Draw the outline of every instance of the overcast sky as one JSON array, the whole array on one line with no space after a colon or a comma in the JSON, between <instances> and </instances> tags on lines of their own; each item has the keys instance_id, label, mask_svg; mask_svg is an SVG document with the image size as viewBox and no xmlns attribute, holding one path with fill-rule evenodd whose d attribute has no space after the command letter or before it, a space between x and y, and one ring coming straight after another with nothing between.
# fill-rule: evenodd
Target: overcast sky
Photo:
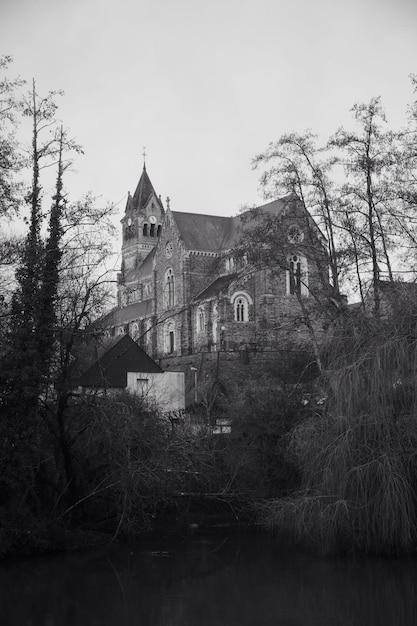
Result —
<instances>
[{"instance_id":1,"label":"overcast sky","mask_svg":"<svg viewBox=\"0 0 417 626\"><path fill-rule=\"evenodd\" d=\"M142 150L146 146L147 170L158 194L170 197L173 210L226 215L235 214L242 205L260 203L259 172L252 171L251 159L284 133L310 128L326 140L340 125L350 125L350 107L356 102L367 102L373 96L381 95L391 126L402 124L407 103L413 98L408 74L417 72L417 0L9 0L0 0L0 54L11 54L14 60L10 74L36 80L41 95L52 89L63 89L66 95L60 99L60 115L83 146L86 154L77 160L76 171L66 183L73 200L89 191L119 205L121 218L128 189L133 193L143 166Z\"/></svg>"}]
</instances>

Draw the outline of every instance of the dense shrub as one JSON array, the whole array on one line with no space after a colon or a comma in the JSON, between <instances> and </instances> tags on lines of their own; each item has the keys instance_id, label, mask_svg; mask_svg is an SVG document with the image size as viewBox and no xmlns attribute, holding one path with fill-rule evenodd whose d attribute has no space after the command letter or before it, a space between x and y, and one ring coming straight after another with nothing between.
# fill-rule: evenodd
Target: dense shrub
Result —
<instances>
[{"instance_id":1,"label":"dense shrub","mask_svg":"<svg viewBox=\"0 0 417 626\"><path fill-rule=\"evenodd\" d=\"M299 539L312 540L325 550L358 550L371 553L399 553L415 549L417 542L417 458L415 452L417 444L416 405L416 362L415 317L401 318L395 315L380 320L365 319L353 327L350 319L344 342L342 332L333 336L327 359L327 385L328 397L326 410L298 426L292 434L291 445L297 456L302 477L302 489L285 499L266 502L262 508L262 519L267 526L289 531Z\"/></svg>"}]
</instances>

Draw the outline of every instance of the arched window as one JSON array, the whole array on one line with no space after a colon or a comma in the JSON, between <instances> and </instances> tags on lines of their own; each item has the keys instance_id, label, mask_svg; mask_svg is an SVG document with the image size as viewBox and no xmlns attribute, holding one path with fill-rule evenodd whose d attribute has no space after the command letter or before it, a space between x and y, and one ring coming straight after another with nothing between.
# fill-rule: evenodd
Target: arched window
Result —
<instances>
[{"instance_id":1,"label":"arched window","mask_svg":"<svg viewBox=\"0 0 417 626\"><path fill-rule=\"evenodd\" d=\"M152 318L151 320L150 318L146 320L145 329L145 342L147 346L150 346L152 342Z\"/></svg>"},{"instance_id":2,"label":"arched window","mask_svg":"<svg viewBox=\"0 0 417 626\"><path fill-rule=\"evenodd\" d=\"M197 332L202 334L205 330L205 312L204 307L200 306L197 310Z\"/></svg>"},{"instance_id":3,"label":"arched window","mask_svg":"<svg viewBox=\"0 0 417 626\"><path fill-rule=\"evenodd\" d=\"M172 268L167 268L165 275L165 297L166 307L170 307L174 306L175 300L175 283L174 276Z\"/></svg>"},{"instance_id":4,"label":"arched window","mask_svg":"<svg viewBox=\"0 0 417 626\"><path fill-rule=\"evenodd\" d=\"M249 322L249 307L252 303L252 300L249 295L245 292L237 292L233 295L231 300L234 308L234 321L239 322Z\"/></svg>"},{"instance_id":5,"label":"arched window","mask_svg":"<svg viewBox=\"0 0 417 626\"><path fill-rule=\"evenodd\" d=\"M217 304L214 304L212 312L212 338L213 344L215 347L217 343L218 327L218 320L219 318L218 313L218 309Z\"/></svg>"},{"instance_id":6,"label":"arched window","mask_svg":"<svg viewBox=\"0 0 417 626\"><path fill-rule=\"evenodd\" d=\"M175 327L174 322L170 319L165 326L164 331L164 345L165 353L170 354L174 353L176 348L175 335Z\"/></svg>"},{"instance_id":7,"label":"arched window","mask_svg":"<svg viewBox=\"0 0 417 626\"><path fill-rule=\"evenodd\" d=\"M139 336L139 327L138 323L134 322L132 326L132 338L136 340Z\"/></svg>"},{"instance_id":8,"label":"arched window","mask_svg":"<svg viewBox=\"0 0 417 626\"><path fill-rule=\"evenodd\" d=\"M234 271L236 266L234 257L227 257L225 263L226 271Z\"/></svg>"},{"instance_id":9,"label":"arched window","mask_svg":"<svg viewBox=\"0 0 417 626\"><path fill-rule=\"evenodd\" d=\"M287 295L309 296L308 281L308 271L307 260L303 257L295 254L288 258L287 283Z\"/></svg>"},{"instance_id":10,"label":"arched window","mask_svg":"<svg viewBox=\"0 0 417 626\"><path fill-rule=\"evenodd\" d=\"M145 222L143 225L143 236L146 237L148 236L148 224Z\"/></svg>"},{"instance_id":11,"label":"arched window","mask_svg":"<svg viewBox=\"0 0 417 626\"><path fill-rule=\"evenodd\" d=\"M161 233L162 229L162 225L160 223L157 228L157 237L159 237Z\"/></svg>"},{"instance_id":12,"label":"arched window","mask_svg":"<svg viewBox=\"0 0 417 626\"><path fill-rule=\"evenodd\" d=\"M152 223L150 227L150 237L155 237L155 224Z\"/></svg>"},{"instance_id":13,"label":"arched window","mask_svg":"<svg viewBox=\"0 0 417 626\"><path fill-rule=\"evenodd\" d=\"M235 320L239 322L242 322L247 321L248 317L247 312L247 302L245 298L241 297L240 297L236 299L235 304Z\"/></svg>"},{"instance_id":14,"label":"arched window","mask_svg":"<svg viewBox=\"0 0 417 626\"><path fill-rule=\"evenodd\" d=\"M146 282L145 284L144 282L143 292L144 298L147 298L151 296L152 294L152 286L151 282Z\"/></svg>"}]
</instances>

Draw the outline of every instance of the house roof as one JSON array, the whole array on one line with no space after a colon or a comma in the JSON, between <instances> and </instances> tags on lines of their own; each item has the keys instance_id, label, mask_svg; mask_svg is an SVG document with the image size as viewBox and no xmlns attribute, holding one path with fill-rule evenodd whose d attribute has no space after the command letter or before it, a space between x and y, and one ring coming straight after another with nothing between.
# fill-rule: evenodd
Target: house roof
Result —
<instances>
[{"instance_id":1,"label":"house roof","mask_svg":"<svg viewBox=\"0 0 417 626\"><path fill-rule=\"evenodd\" d=\"M94 325L101 328L106 328L114 326L119 326L141 318L148 317L152 314L152 299L148 299L140 302L136 302L123 307L115 307L106 315L98 320Z\"/></svg>"},{"instance_id":2,"label":"house roof","mask_svg":"<svg viewBox=\"0 0 417 626\"><path fill-rule=\"evenodd\" d=\"M146 353L136 342L127 335L120 337L110 341L107 348L90 368L79 377L78 384L83 387L106 388L111 387L124 388L127 384L127 372L159 373L163 373L162 368L152 359Z\"/></svg>"},{"instance_id":3,"label":"house roof","mask_svg":"<svg viewBox=\"0 0 417 626\"><path fill-rule=\"evenodd\" d=\"M172 213L180 234L182 240L185 246L189 250L194 250L214 252L218 252L232 248L238 240L239 233L244 229L244 217L248 212L232 217L228 217L190 213L173 211ZM278 215L288 206L289 202L293 201L297 199L293 193L283 198L275 200L257 208L260 213L268 213Z\"/></svg>"},{"instance_id":4,"label":"house roof","mask_svg":"<svg viewBox=\"0 0 417 626\"><path fill-rule=\"evenodd\" d=\"M237 274L231 274L229 275L224 275L219 277L215 280L199 294L195 298L196 301L200 300L204 300L215 296L222 291L228 288L231 283L237 278Z\"/></svg>"},{"instance_id":5,"label":"house roof","mask_svg":"<svg viewBox=\"0 0 417 626\"><path fill-rule=\"evenodd\" d=\"M387 281L379 280L378 285L379 289L386 293L391 293L395 295L400 294L411 294L415 296L417 292L417 283L413 282L393 281Z\"/></svg>"},{"instance_id":6,"label":"house roof","mask_svg":"<svg viewBox=\"0 0 417 626\"><path fill-rule=\"evenodd\" d=\"M156 195L155 191L146 170L145 164L142 173L133 196L129 195L126 207L126 211L130 211L139 212L145 208L151 196L154 195L161 209L163 210L162 204Z\"/></svg>"}]
</instances>

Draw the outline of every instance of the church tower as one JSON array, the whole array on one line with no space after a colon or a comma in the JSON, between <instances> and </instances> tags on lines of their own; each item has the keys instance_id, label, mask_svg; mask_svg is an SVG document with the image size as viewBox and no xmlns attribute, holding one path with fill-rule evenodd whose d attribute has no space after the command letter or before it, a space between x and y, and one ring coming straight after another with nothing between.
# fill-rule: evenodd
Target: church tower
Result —
<instances>
[{"instance_id":1,"label":"church tower","mask_svg":"<svg viewBox=\"0 0 417 626\"><path fill-rule=\"evenodd\" d=\"M122 259L125 273L138 267L156 244L161 231L164 211L160 198L156 194L144 165L141 176L133 196L129 192L124 216L121 221L123 237L122 250Z\"/></svg>"},{"instance_id":2,"label":"church tower","mask_svg":"<svg viewBox=\"0 0 417 626\"><path fill-rule=\"evenodd\" d=\"M119 293L123 290L123 286L127 288L134 288L137 278L137 270L142 264L144 260L156 245L157 240L161 233L164 210L160 197L157 196L149 177L144 163L143 170L137 186L133 196L128 192L125 214L121 221L122 227L122 260L121 271L119 275Z\"/></svg>"}]
</instances>

